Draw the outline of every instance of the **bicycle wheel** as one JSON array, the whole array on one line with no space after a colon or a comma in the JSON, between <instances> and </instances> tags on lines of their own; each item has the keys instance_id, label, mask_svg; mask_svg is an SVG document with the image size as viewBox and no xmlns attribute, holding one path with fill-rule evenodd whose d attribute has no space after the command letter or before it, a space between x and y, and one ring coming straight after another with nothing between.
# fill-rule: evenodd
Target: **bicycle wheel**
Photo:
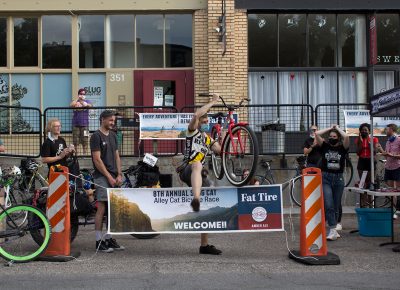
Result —
<instances>
[{"instance_id":1,"label":"bicycle wheel","mask_svg":"<svg viewBox=\"0 0 400 290\"><path fill-rule=\"evenodd\" d=\"M344 172L343 173L345 187L349 186L352 180L354 172L353 166L349 157L346 157L345 160Z\"/></svg>"},{"instance_id":2,"label":"bicycle wheel","mask_svg":"<svg viewBox=\"0 0 400 290\"><path fill-rule=\"evenodd\" d=\"M218 155L213 152L212 151L211 157L212 161L212 165L213 171L217 179L221 180L224 174L224 173L222 165L222 161L221 154ZM221 136L220 136L218 131L216 127L214 126L212 129L211 133L211 137L215 140L221 144L220 140Z\"/></svg>"},{"instance_id":3,"label":"bicycle wheel","mask_svg":"<svg viewBox=\"0 0 400 290\"><path fill-rule=\"evenodd\" d=\"M302 190L301 185L302 187L301 181L301 177L303 176L299 175L301 176L296 176L291 183L290 186L289 191L290 189L290 196L292 200L297 206L301 207L302 195Z\"/></svg>"},{"instance_id":4,"label":"bicycle wheel","mask_svg":"<svg viewBox=\"0 0 400 290\"><path fill-rule=\"evenodd\" d=\"M268 178L264 176L260 175L256 175L255 178L260 181L260 185L268 185L273 184L272 180L271 180Z\"/></svg>"},{"instance_id":5,"label":"bicycle wheel","mask_svg":"<svg viewBox=\"0 0 400 290\"><path fill-rule=\"evenodd\" d=\"M7 209L0 214L0 226L2 228L0 232L0 255L7 260L18 262L25 262L30 261L38 257L47 247L50 241L51 232L51 228L48 220L44 213L37 208L27 205L16 205ZM31 239L29 235L30 231L43 228L44 236L42 243L36 245ZM36 223L30 223L25 219L25 223L21 223L13 219L16 212L25 212L29 216L34 216Z\"/></svg>"},{"instance_id":6,"label":"bicycle wheel","mask_svg":"<svg viewBox=\"0 0 400 290\"><path fill-rule=\"evenodd\" d=\"M237 125L232 130L233 140L230 135L226 135L223 146L222 158L222 162L226 177L231 184L235 186L242 186L248 183L252 177L256 169L258 157L258 143L255 135L248 125ZM245 170L250 170L248 176L244 178L243 174Z\"/></svg>"}]
</instances>

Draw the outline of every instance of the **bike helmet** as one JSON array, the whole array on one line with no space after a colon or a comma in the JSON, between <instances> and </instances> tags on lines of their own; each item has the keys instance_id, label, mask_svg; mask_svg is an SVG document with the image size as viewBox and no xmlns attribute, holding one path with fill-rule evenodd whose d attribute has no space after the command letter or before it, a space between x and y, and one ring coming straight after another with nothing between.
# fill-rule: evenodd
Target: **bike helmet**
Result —
<instances>
[{"instance_id":1,"label":"bike helmet","mask_svg":"<svg viewBox=\"0 0 400 290\"><path fill-rule=\"evenodd\" d=\"M38 165L35 161L31 160L27 161L26 165L26 169L30 171L34 171L38 169Z\"/></svg>"},{"instance_id":2,"label":"bike helmet","mask_svg":"<svg viewBox=\"0 0 400 290\"><path fill-rule=\"evenodd\" d=\"M15 166L14 165L11 169L10 174L13 175L20 175L21 173L21 171L19 167Z\"/></svg>"}]
</instances>

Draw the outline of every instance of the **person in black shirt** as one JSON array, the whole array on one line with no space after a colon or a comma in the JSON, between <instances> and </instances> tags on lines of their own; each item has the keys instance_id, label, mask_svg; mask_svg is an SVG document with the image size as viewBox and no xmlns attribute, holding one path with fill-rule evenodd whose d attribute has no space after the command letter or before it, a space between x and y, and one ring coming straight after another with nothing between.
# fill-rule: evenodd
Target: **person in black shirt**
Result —
<instances>
[{"instance_id":1,"label":"person in black shirt","mask_svg":"<svg viewBox=\"0 0 400 290\"><path fill-rule=\"evenodd\" d=\"M48 136L42 145L41 150L42 162L47 164L49 168L54 165L59 164L63 166L67 166L67 158L75 152L73 146L67 147L65 140L60 136L61 130L61 124L58 119L54 118L49 120L47 124L45 132Z\"/></svg>"},{"instance_id":2,"label":"person in black shirt","mask_svg":"<svg viewBox=\"0 0 400 290\"><path fill-rule=\"evenodd\" d=\"M343 174L345 162L345 157L349 147L349 136L336 125L334 125L330 128L324 129L316 132L316 138L317 142L321 147L321 155L322 153L321 165L323 188L325 216L329 226L329 232L327 236L327 240L335 240L340 236L336 229L341 205L341 201L344 188L344 181ZM321 136L326 133L330 135L326 142Z\"/></svg>"},{"instance_id":3,"label":"person in black shirt","mask_svg":"<svg viewBox=\"0 0 400 290\"><path fill-rule=\"evenodd\" d=\"M306 139L303 146L303 152L307 157L306 167L318 167L319 163L321 157L320 146L317 142L315 137L315 133L318 129L317 126L313 125L310 128L310 133L309 138Z\"/></svg>"}]
</instances>

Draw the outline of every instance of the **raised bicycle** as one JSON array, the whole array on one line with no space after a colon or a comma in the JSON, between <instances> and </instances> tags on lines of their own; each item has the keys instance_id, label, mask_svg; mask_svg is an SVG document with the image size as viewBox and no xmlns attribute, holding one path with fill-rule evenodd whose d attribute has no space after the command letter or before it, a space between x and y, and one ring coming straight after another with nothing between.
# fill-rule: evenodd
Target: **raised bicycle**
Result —
<instances>
[{"instance_id":1,"label":"raised bicycle","mask_svg":"<svg viewBox=\"0 0 400 290\"><path fill-rule=\"evenodd\" d=\"M235 110L241 107L244 101L249 101L249 99L243 99L236 105L227 105L222 97L220 96L221 101L228 112L225 114L221 112L214 114L208 114L212 118L217 118L217 123L211 128L211 137L221 145L221 152L219 155L214 153L211 156L213 171L217 179L222 179L224 175L231 184L235 186L242 186L247 184L251 179L256 170L259 151L256 135L246 122L240 122L236 123L233 115ZM198 94L201 96L212 96L209 94ZM243 174L248 170L249 174ZM225 122L222 121L225 117Z\"/></svg>"}]
</instances>

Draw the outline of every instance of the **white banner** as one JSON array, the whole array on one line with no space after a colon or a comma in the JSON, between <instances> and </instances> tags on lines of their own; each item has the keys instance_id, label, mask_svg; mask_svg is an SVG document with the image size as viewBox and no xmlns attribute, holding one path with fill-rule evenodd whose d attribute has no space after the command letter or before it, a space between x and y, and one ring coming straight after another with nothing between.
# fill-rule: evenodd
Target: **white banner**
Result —
<instances>
[{"instance_id":1,"label":"white banner","mask_svg":"<svg viewBox=\"0 0 400 290\"><path fill-rule=\"evenodd\" d=\"M268 185L266 186L247 186L239 188L233 187L203 188L201 192L200 207L200 212L193 212L190 203L193 197L191 188L143 188L121 189L108 189L109 202L108 227L108 232L113 234L150 233L193 233L247 231L280 231L284 230L282 203L282 190L281 185Z\"/></svg>"}]
</instances>

